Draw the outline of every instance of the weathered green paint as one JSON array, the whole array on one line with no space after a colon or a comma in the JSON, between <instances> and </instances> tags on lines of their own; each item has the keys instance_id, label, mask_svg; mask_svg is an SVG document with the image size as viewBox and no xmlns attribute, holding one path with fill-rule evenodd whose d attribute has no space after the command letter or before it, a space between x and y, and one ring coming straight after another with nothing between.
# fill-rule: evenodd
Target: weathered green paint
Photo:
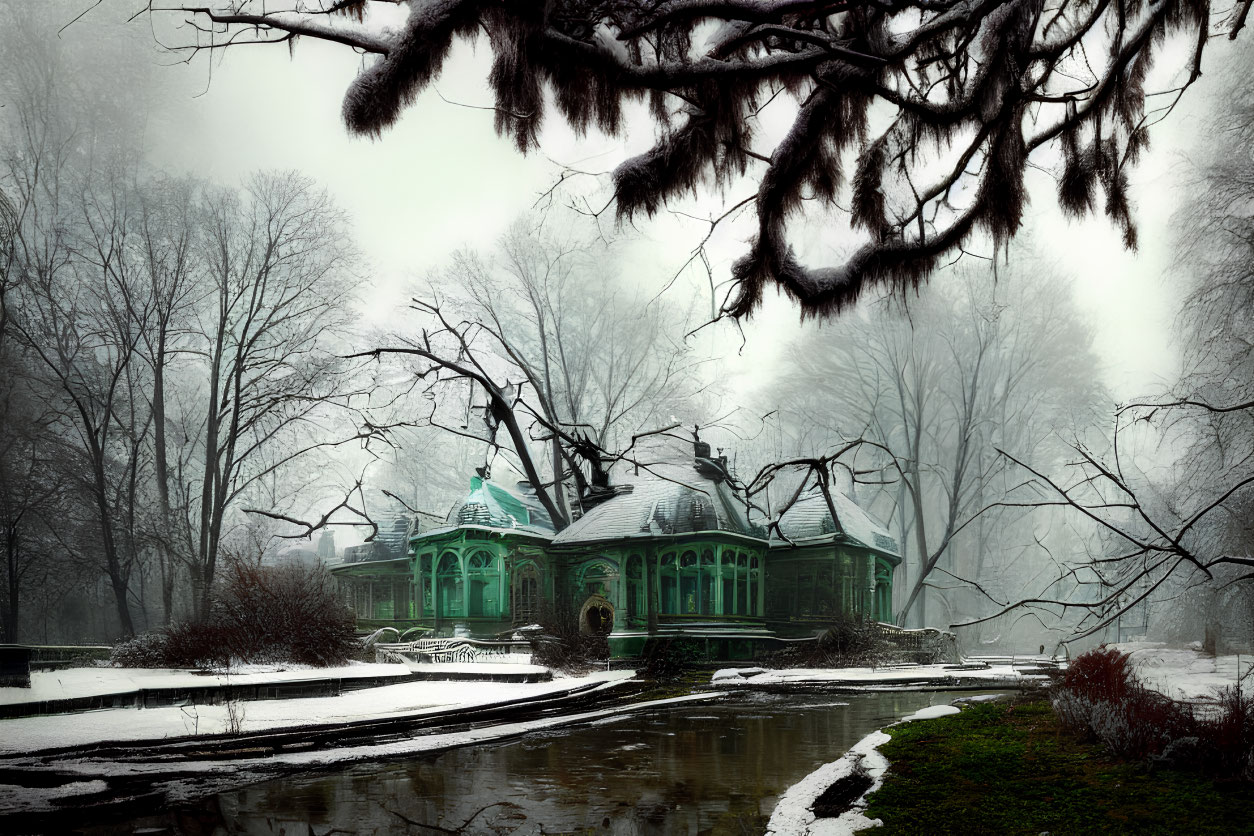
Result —
<instances>
[{"instance_id":1,"label":"weathered green paint","mask_svg":"<svg viewBox=\"0 0 1254 836\"><path fill-rule=\"evenodd\" d=\"M632 537L618 541L554 545L547 536L532 531L469 524L446 527L412 537L407 558L339 566L333 569L363 629L425 627L447 635L457 624L482 637L553 617L573 619L584 630L601 623L607 606L612 612L611 651L617 656L639 656L649 635L698 635L726 658L750 657L755 639L746 635L808 635L846 616L890 620L893 571L900 559L835 532L827 539L792 545L726 531ZM518 522L526 522L527 509L498 489L490 499ZM471 494L494 490L492 485L474 480Z\"/></svg>"},{"instance_id":2,"label":"weathered green paint","mask_svg":"<svg viewBox=\"0 0 1254 836\"><path fill-rule=\"evenodd\" d=\"M543 538L500 533L487 528L469 526L412 537L408 557L394 560L342 565L333 570L351 605L358 614L359 625L422 626L437 629L455 623L465 623L474 632L496 632L518 622L516 617L536 614L511 612L512 578L524 583L533 577L526 572L518 572L514 569L547 564ZM530 597L543 601L545 589Z\"/></svg>"},{"instance_id":3,"label":"weathered green paint","mask_svg":"<svg viewBox=\"0 0 1254 836\"><path fill-rule=\"evenodd\" d=\"M649 628L650 618L687 617L697 620L761 622L763 611L765 542L711 531L693 535L661 537L554 550L566 572L568 597L576 612L595 594L604 597L614 607L614 631Z\"/></svg>"}]
</instances>

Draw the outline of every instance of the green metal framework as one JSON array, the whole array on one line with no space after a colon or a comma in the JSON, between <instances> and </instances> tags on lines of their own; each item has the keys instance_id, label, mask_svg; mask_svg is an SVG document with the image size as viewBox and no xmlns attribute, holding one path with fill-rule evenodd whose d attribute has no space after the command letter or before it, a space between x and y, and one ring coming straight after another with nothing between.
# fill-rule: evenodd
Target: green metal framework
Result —
<instances>
[{"instance_id":1,"label":"green metal framework","mask_svg":"<svg viewBox=\"0 0 1254 836\"><path fill-rule=\"evenodd\" d=\"M763 609L763 567L766 542L711 532L686 536L603 544L593 547L574 547L564 551L561 564L569 568L569 591L572 602L578 604L591 595L601 595L614 606L616 628L642 628L648 625L650 616L677 618L761 618Z\"/></svg>"},{"instance_id":2,"label":"green metal framework","mask_svg":"<svg viewBox=\"0 0 1254 836\"><path fill-rule=\"evenodd\" d=\"M676 534L647 534L600 542L552 543L552 537L530 525L527 509L499 488L473 479L471 497L480 503L464 513L455 508L447 527L414 535L405 558L344 565L332 569L363 630L391 626L403 631L415 627L447 633L459 625L474 635L489 635L556 616L578 619L580 629L608 632L617 655L638 653L646 636L691 631L707 636L804 635L844 617L867 617L883 621L891 620L893 570L901 558L839 532L826 533L800 542L770 541L732 531L718 530ZM486 506L493 513L479 524Z\"/></svg>"},{"instance_id":3,"label":"green metal framework","mask_svg":"<svg viewBox=\"0 0 1254 836\"><path fill-rule=\"evenodd\" d=\"M436 630L455 623L464 624L473 632L498 632L514 624L538 619L544 601L551 597L552 589L545 538L471 525L411 537L408 557L393 560L343 565L333 570L350 606L357 612L359 627L370 629L388 625L403 629L422 626ZM515 598L520 606L510 606Z\"/></svg>"},{"instance_id":4,"label":"green metal framework","mask_svg":"<svg viewBox=\"0 0 1254 836\"><path fill-rule=\"evenodd\" d=\"M792 547L772 545L766 609L767 620L773 623L815 625L850 617L865 617L880 621L891 621L893 558L869 550L862 546L829 541L830 542Z\"/></svg>"}]
</instances>

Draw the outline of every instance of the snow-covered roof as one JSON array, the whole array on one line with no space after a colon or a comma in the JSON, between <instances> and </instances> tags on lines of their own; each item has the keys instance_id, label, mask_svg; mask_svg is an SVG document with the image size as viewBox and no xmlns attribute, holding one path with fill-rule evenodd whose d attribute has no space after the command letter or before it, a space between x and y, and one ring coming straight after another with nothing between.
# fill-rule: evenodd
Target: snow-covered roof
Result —
<instances>
[{"instance_id":1,"label":"snow-covered roof","mask_svg":"<svg viewBox=\"0 0 1254 836\"><path fill-rule=\"evenodd\" d=\"M691 465L653 466L638 476L625 477L616 487L619 493L591 510L560 533L553 541L555 546L703 532L723 532L763 539L763 531L750 524L743 508L725 482L713 480L701 474Z\"/></svg>"},{"instance_id":2,"label":"snow-covered roof","mask_svg":"<svg viewBox=\"0 0 1254 836\"><path fill-rule=\"evenodd\" d=\"M832 489L830 495L837 514L839 525L833 521L831 511L817 486L796 501L780 518L779 530L787 539L795 542L825 538L834 538L840 530L846 539L890 557L900 558L900 547L885 527L843 493ZM778 545L787 542L772 531L772 545Z\"/></svg>"},{"instance_id":3,"label":"snow-covered roof","mask_svg":"<svg viewBox=\"0 0 1254 836\"><path fill-rule=\"evenodd\" d=\"M470 481L470 489L466 497L455 504L449 512L444 526L434 529L416 533L412 539L424 538L445 533L459 528L468 527L551 537L555 532L550 518L536 498L518 494L502 486L475 476Z\"/></svg>"}]
</instances>

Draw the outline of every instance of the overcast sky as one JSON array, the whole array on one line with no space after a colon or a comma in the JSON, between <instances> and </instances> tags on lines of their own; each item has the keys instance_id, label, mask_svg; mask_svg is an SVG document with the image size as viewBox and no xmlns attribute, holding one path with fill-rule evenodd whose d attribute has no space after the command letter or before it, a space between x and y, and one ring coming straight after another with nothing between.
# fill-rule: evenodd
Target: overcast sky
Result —
<instances>
[{"instance_id":1,"label":"overcast sky","mask_svg":"<svg viewBox=\"0 0 1254 836\"><path fill-rule=\"evenodd\" d=\"M442 78L379 140L348 137L340 118L341 98L362 60L348 49L302 40L290 58L285 47L238 48L211 63L203 57L157 71L165 90L149 113L151 155L160 166L234 183L255 169L296 168L326 185L352 215L359 244L372 260L373 290L365 295L366 315L383 321L403 300L405 282L444 262L456 246L488 246L518 214L528 209L557 178L556 161L582 170L606 172L631 153L650 146L653 136L645 119L620 141L597 136L578 142L552 117L545 131L543 152L525 158L493 134L485 59L464 44L458 47ZM1205 76L1182 109L1155 130L1153 148L1132 178L1142 249L1137 255L1123 250L1118 232L1101 216L1076 225L1063 221L1054 206L1052 181L1041 172L1030 175L1034 234L1039 248L1074 280L1078 302L1095 324L1105 379L1117 398L1126 399L1168 384L1176 368L1169 336L1177 293L1170 281L1169 226L1177 195L1175 159L1193 143L1206 92ZM720 326L701 338L727 355L726 373L749 382L770 365L781 337L797 328L797 311L784 299L770 299L746 331L748 360L735 354L741 339L734 326ZM621 268L649 287L661 287L687 257L704 230L699 222L666 215L640 227L642 237ZM67 48L85 46L101 36L101 24L129 9L122 3L95 11L61 35ZM725 279L729 263L740 255L751 217L711 242L717 279ZM691 271L669 292L680 303L704 288L705 276ZM719 211L717 195L686 208L701 216ZM572 187L591 190L595 183L590 176ZM1207 54L1212 63L1222 57L1221 47ZM67 3L69 10L89 6L89 2ZM130 27L148 30L142 19Z\"/></svg>"}]
</instances>

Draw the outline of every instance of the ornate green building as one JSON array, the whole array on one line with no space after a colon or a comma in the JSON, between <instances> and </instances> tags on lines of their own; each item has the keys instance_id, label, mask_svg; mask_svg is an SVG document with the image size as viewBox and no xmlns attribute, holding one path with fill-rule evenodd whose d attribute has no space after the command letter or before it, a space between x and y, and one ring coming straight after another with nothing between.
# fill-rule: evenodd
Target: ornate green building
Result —
<instances>
[{"instance_id":1,"label":"ornate green building","mask_svg":"<svg viewBox=\"0 0 1254 836\"><path fill-rule=\"evenodd\" d=\"M363 630L389 626L404 632L414 627L440 635L463 634L487 637L539 622L568 619L582 631L606 633L615 656L638 655L649 636L680 635L705 638L720 659L749 656L754 642L774 636L808 636L841 617L856 616L887 620L891 617L892 574L900 559L894 539L849 498L833 490L831 507L819 492L801 497L771 530L751 519L727 483L721 462L698 456L694 465L657 467L609 488L598 503L558 534L534 495L473 478L468 496L451 510L443 526L411 534L406 557L340 565L332 568Z\"/></svg>"},{"instance_id":2,"label":"ornate green building","mask_svg":"<svg viewBox=\"0 0 1254 836\"><path fill-rule=\"evenodd\" d=\"M765 614L780 635L812 634L814 625L829 623L850 613L888 622L892 620L892 588L894 571L902 559L896 542L881 525L843 493L829 490L830 502L816 489L798 499L781 517L776 531L772 533Z\"/></svg>"}]
</instances>

